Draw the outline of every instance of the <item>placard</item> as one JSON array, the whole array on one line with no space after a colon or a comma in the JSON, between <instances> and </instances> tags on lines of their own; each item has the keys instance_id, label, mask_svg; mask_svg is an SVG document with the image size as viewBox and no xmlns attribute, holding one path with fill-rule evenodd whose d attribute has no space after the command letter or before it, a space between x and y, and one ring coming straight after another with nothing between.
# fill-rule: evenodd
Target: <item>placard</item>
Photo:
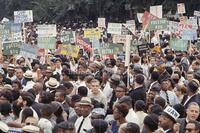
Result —
<instances>
[{"instance_id":1,"label":"placard","mask_svg":"<svg viewBox=\"0 0 200 133\"><path fill-rule=\"evenodd\" d=\"M12 43L8 42L10 43L3 43L3 54L6 55L13 55L21 53L20 52L20 48L22 44L21 42L10 42Z\"/></svg>"},{"instance_id":2,"label":"placard","mask_svg":"<svg viewBox=\"0 0 200 133\"><path fill-rule=\"evenodd\" d=\"M104 18L98 18L98 27L105 28L106 27L105 22L106 24L106 19Z\"/></svg>"},{"instance_id":3,"label":"placard","mask_svg":"<svg viewBox=\"0 0 200 133\"><path fill-rule=\"evenodd\" d=\"M159 19L151 20L149 24L148 29L153 30L159 30L166 29L168 24L168 22L166 18L161 18L163 19Z\"/></svg>"},{"instance_id":4,"label":"placard","mask_svg":"<svg viewBox=\"0 0 200 133\"><path fill-rule=\"evenodd\" d=\"M94 37L95 38L99 39L101 37L101 33L98 29L94 28L90 29L85 29L84 32L84 36L85 38L89 38L91 41Z\"/></svg>"},{"instance_id":5,"label":"placard","mask_svg":"<svg viewBox=\"0 0 200 133\"><path fill-rule=\"evenodd\" d=\"M89 52L93 51L92 50L91 45L89 43L84 40L80 38L76 38L76 43L81 46L83 47L83 49Z\"/></svg>"},{"instance_id":6,"label":"placard","mask_svg":"<svg viewBox=\"0 0 200 133\"><path fill-rule=\"evenodd\" d=\"M170 42L170 47L174 49L175 50L187 51L188 41L180 39L171 39Z\"/></svg>"},{"instance_id":7,"label":"placard","mask_svg":"<svg viewBox=\"0 0 200 133\"><path fill-rule=\"evenodd\" d=\"M142 22L143 13L137 13L137 18L139 23L143 23Z\"/></svg>"},{"instance_id":8,"label":"placard","mask_svg":"<svg viewBox=\"0 0 200 133\"><path fill-rule=\"evenodd\" d=\"M54 37L38 37L38 46L39 48L50 49L55 49L56 47L56 43L55 45L56 41L56 38Z\"/></svg>"},{"instance_id":9,"label":"placard","mask_svg":"<svg viewBox=\"0 0 200 133\"><path fill-rule=\"evenodd\" d=\"M22 11L14 11L14 22L17 23L34 22L33 21L33 14L32 10L26 10Z\"/></svg>"},{"instance_id":10,"label":"placard","mask_svg":"<svg viewBox=\"0 0 200 133\"><path fill-rule=\"evenodd\" d=\"M37 28L38 30L37 31L38 37L56 37L57 33L56 29L56 25L52 24L47 24L49 25L44 24L46 25L38 25Z\"/></svg>"},{"instance_id":11,"label":"placard","mask_svg":"<svg viewBox=\"0 0 200 133\"><path fill-rule=\"evenodd\" d=\"M101 55L101 50L100 52L101 47L100 44L99 39L95 38L93 38L92 42L93 52L93 56L97 55Z\"/></svg>"},{"instance_id":12,"label":"placard","mask_svg":"<svg viewBox=\"0 0 200 133\"><path fill-rule=\"evenodd\" d=\"M185 4L183 3L178 3L177 5L177 9L179 14L182 14L186 13L185 8Z\"/></svg>"},{"instance_id":13,"label":"placard","mask_svg":"<svg viewBox=\"0 0 200 133\"><path fill-rule=\"evenodd\" d=\"M121 43L125 44L126 42L126 35L113 35L113 43Z\"/></svg>"},{"instance_id":14,"label":"placard","mask_svg":"<svg viewBox=\"0 0 200 133\"><path fill-rule=\"evenodd\" d=\"M174 21L168 21L168 30L173 33L177 32L179 28L179 23Z\"/></svg>"},{"instance_id":15,"label":"placard","mask_svg":"<svg viewBox=\"0 0 200 133\"><path fill-rule=\"evenodd\" d=\"M29 58L33 59L37 59L37 51L38 53L37 47L33 46L29 44L23 44L22 46L21 44L20 51L20 55L23 55L21 56Z\"/></svg>"},{"instance_id":16,"label":"placard","mask_svg":"<svg viewBox=\"0 0 200 133\"><path fill-rule=\"evenodd\" d=\"M137 46L139 55L142 56L147 53L149 53L150 49L149 51L149 48L147 44L142 44Z\"/></svg>"},{"instance_id":17,"label":"placard","mask_svg":"<svg viewBox=\"0 0 200 133\"><path fill-rule=\"evenodd\" d=\"M114 34L116 34L121 35L122 25L121 23L108 23L107 33Z\"/></svg>"},{"instance_id":18,"label":"placard","mask_svg":"<svg viewBox=\"0 0 200 133\"><path fill-rule=\"evenodd\" d=\"M101 54L104 55L113 54L117 54L121 52L122 50L123 52L123 45L121 44L107 43L103 44L101 44Z\"/></svg>"},{"instance_id":19,"label":"placard","mask_svg":"<svg viewBox=\"0 0 200 133\"><path fill-rule=\"evenodd\" d=\"M182 40L197 40L197 31L192 29L186 29L184 30L183 31L183 32L181 36L182 38Z\"/></svg>"},{"instance_id":20,"label":"placard","mask_svg":"<svg viewBox=\"0 0 200 133\"><path fill-rule=\"evenodd\" d=\"M162 5L157 5L159 6L150 6L150 13L153 15L159 17L157 18L162 18L163 15L162 10Z\"/></svg>"},{"instance_id":21,"label":"placard","mask_svg":"<svg viewBox=\"0 0 200 133\"><path fill-rule=\"evenodd\" d=\"M66 55L76 58L78 57L78 55L80 48L79 47L75 45L66 44L62 46L61 49L61 53L59 54Z\"/></svg>"},{"instance_id":22,"label":"placard","mask_svg":"<svg viewBox=\"0 0 200 133\"><path fill-rule=\"evenodd\" d=\"M126 21L125 27L128 28L129 31L133 34L135 34L135 20L130 20Z\"/></svg>"},{"instance_id":23,"label":"placard","mask_svg":"<svg viewBox=\"0 0 200 133\"><path fill-rule=\"evenodd\" d=\"M70 44L75 42L74 35L73 37L73 32L71 31L65 31L61 33L61 42L64 44Z\"/></svg>"},{"instance_id":24,"label":"placard","mask_svg":"<svg viewBox=\"0 0 200 133\"><path fill-rule=\"evenodd\" d=\"M153 15L147 11L145 11L142 17L143 28L148 24L150 24L148 23L152 20L158 19L158 17Z\"/></svg>"}]
</instances>

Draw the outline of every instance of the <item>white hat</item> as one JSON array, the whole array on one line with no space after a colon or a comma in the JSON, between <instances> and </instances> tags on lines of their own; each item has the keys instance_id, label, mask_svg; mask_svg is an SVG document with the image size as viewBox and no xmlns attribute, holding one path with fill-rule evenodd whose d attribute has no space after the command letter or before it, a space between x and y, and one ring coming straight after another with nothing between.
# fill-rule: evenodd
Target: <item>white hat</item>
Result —
<instances>
[{"instance_id":1,"label":"white hat","mask_svg":"<svg viewBox=\"0 0 200 133\"><path fill-rule=\"evenodd\" d=\"M7 132L8 132L9 128L7 125L8 124L3 123L5 122L0 121L0 131Z\"/></svg>"},{"instance_id":2,"label":"white hat","mask_svg":"<svg viewBox=\"0 0 200 133\"><path fill-rule=\"evenodd\" d=\"M28 126L24 126L22 129L23 131L33 133L39 133L40 129L39 127L31 125L26 125Z\"/></svg>"},{"instance_id":3,"label":"white hat","mask_svg":"<svg viewBox=\"0 0 200 133\"><path fill-rule=\"evenodd\" d=\"M15 65L13 64L9 64L8 66L8 70L14 70L15 69Z\"/></svg>"},{"instance_id":4,"label":"white hat","mask_svg":"<svg viewBox=\"0 0 200 133\"><path fill-rule=\"evenodd\" d=\"M32 71L28 70L23 74L24 78L28 78L31 79L33 78L33 74Z\"/></svg>"},{"instance_id":5,"label":"white hat","mask_svg":"<svg viewBox=\"0 0 200 133\"><path fill-rule=\"evenodd\" d=\"M50 79L45 83L46 87L51 88L56 88L60 85L58 81L54 78L50 77Z\"/></svg>"},{"instance_id":6,"label":"white hat","mask_svg":"<svg viewBox=\"0 0 200 133\"><path fill-rule=\"evenodd\" d=\"M81 105L88 105L93 106L90 98L88 97L82 97L81 101L78 103Z\"/></svg>"},{"instance_id":7,"label":"white hat","mask_svg":"<svg viewBox=\"0 0 200 133\"><path fill-rule=\"evenodd\" d=\"M166 113L175 121L179 118L180 114L173 108L169 106L168 106L164 109L164 113Z\"/></svg>"}]
</instances>

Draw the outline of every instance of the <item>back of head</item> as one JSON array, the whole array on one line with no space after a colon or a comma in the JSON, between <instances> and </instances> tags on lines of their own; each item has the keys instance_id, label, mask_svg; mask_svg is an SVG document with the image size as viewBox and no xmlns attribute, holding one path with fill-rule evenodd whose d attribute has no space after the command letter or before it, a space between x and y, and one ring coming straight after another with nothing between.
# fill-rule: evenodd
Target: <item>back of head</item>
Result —
<instances>
[{"instance_id":1,"label":"back of head","mask_svg":"<svg viewBox=\"0 0 200 133\"><path fill-rule=\"evenodd\" d=\"M94 127L95 133L105 133L108 127L108 123L104 120L98 119L92 121L92 126Z\"/></svg>"},{"instance_id":2,"label":"back of head","mask_svg":"<svg viewBox=\"0 0 200 133\"><path fill-rule=\"evenodd\" d=\"M144 83L144 79L145 80L143 75L141 74L137 74L136 77L135 82L136 80L136 83L140 84L140 85Z\"/></svg>"},{"instance_id":3,"label":"back of head","mask_svg":"<svg viewBox=\"0 0 200 133\"><path fill-rule=\"evenodd\" d=\"M78 94L82 97L87 97L88 93L88 89L84 86L80 86L79 88L78 86Z\"/></svg>"},{"instance_id":4,"label":"back of head","mask_svg":"<svg viewBox=\"0 0 200 133\"><path fill-rule=\"evenodd\" d=\"M154 114L150 114L148 115L144 118L144 122L143 122L145 126L147 126L150 131L153 132L158 129L158 115Z\"/></svg>"},{"instance_id":5,"label":"back of head","mask_svg":"<svg viewBox=\"0 0 200 133\"><path fill-rule=\"evenodd\" d=\"M128 122L126 128L127 132L128 133L140 133L140 128L137 124L130 122L129 124Z\"/></svg>"}]
</instances>

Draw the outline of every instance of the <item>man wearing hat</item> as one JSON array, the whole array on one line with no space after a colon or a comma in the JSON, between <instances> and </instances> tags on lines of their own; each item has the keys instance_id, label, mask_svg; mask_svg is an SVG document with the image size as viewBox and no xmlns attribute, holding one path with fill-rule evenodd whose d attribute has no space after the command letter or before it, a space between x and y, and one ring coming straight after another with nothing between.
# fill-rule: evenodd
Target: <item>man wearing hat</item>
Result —
<instances>
[{"instance_id":1,"label":"man wearing hat","mask_svg":"<svg viewBox=\"0 0 200 133\"><path fill-rule=\"evenodd\" d=\"M6 78L10 79L12 81L16 80L15 71L15 65L13 64L9 64L7 69L8 71Z\"/></svg>"},{"instance_id":2,"label":"man wearing hat","mask_svg":"<svg viewBox=\"0 0 200 133\"><path fill-rule=\"evenodd\" d=\"M75 123L76 131L76 133L85 133L85 131L87 131L91 129L92 129L91 121L90 116L91 116L90 114L92 110L93 106L91 102L91 99L87 97L83 97L79 103L81 112L82 112L82 116L77 119Z\"/></svg>"},{"instance_id":3,"label":"man wearing hat","mask_svg":"<svg viewBox=\"0 0 200 133\"><path fill-rule=\"evenodd\" d=\"M173 129L174 125L176 122L176 121L180 115L175 109L169 106L167 106L164 110L160 117L159 118L159 125L162 129L164 132L165 133L175 133L175 131Z\"/></svg>"},{"instance_id":4,"label":"man wearing hat","mask_svg":"<svg viewBox=\"0 0 200 133\"><path fill-rule=\"evenodd\" d=\"M33 87L35 83L34 81L33 83L33 75L32 71L28 70L24 73L24 76L23 74L25 81L26 79L26 83L24 87L23 85L23 90L21 91L27 91L33 88Z\"/></svg>"}]
</instances>

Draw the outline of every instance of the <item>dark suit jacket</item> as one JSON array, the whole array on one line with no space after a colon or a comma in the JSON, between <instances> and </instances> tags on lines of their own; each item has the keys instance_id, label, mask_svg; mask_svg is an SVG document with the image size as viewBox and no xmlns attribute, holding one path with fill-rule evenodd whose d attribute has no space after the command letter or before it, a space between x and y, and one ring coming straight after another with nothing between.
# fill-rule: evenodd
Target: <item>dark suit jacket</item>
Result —
<instances>
[{"instance_id":1,"label":"dark suit jacket","mask_svg":"<svg viewBox=\"0 0 200 133\"><path fill-rule=\"evenodd\" d=\"M185 133L185 128L187 124L186 119L187 118L180 118L182 119L178 119L177 122L181 124L180 125L179 133Z\"/></svg>"},{"instance_id":2,"label":"dark suit jacket","mask_svg":"<svg viewBox=\"0 0 200 133\"><path fill-rule=\"evenodd\" d=\"M199 94L195 94L195 95L191 97L189 101L187 101L188 102L184 105L184 104L187 99L188 96L186 95L184 95L182 102L182 106L183 104L185 108L186 109L191 102L195 102L199 104L200 106L200 95Z\"/></svg>"},{"instance_id":3,"label":"dark suit jacket","mask_svg":"<svg viewBox=\"0 0 200 133\"><path fill-rule=\"evenodd\" d=\"M129 95L132 99L132 105L134 105L137 100L143 100L146 104L146 91L144 87L141 87L137 88L130 90Z\"/></svg>"}]
</instances>

